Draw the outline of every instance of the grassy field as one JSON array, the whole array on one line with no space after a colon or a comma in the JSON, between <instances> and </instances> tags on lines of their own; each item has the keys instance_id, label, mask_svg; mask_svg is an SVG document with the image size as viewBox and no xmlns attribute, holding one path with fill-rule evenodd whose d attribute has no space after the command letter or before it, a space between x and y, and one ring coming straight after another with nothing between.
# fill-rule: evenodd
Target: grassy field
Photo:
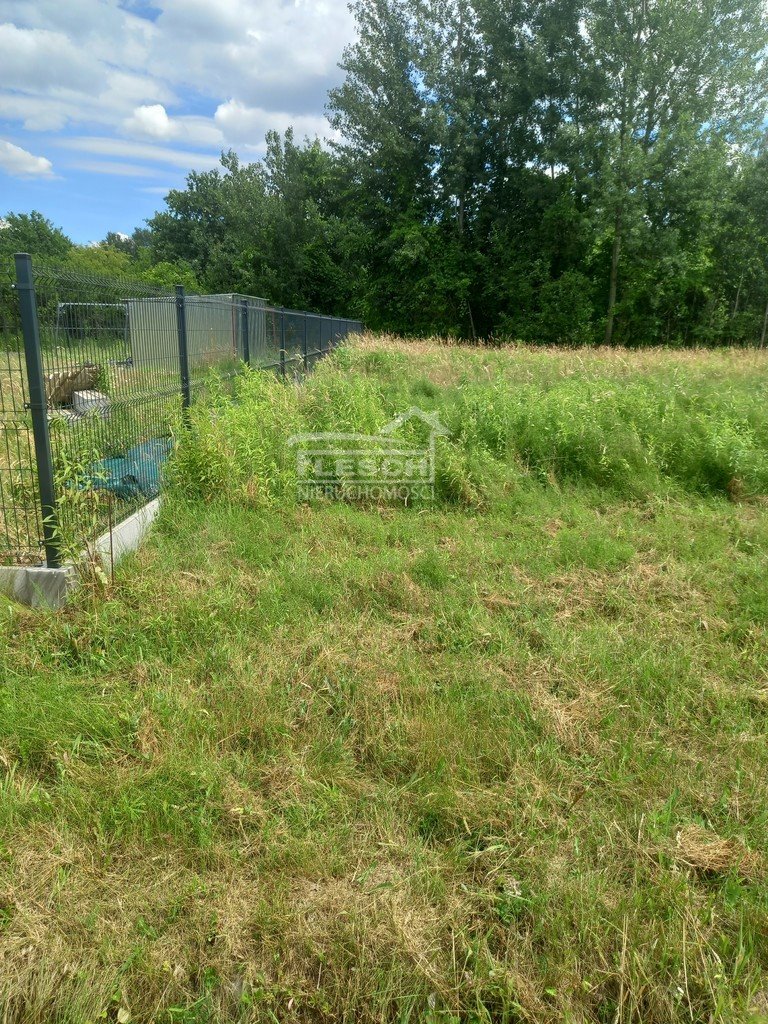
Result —
<instances>
[{"instance_id":1,"label":"grassy field","mask_svg":"<svg viewBox=\"0 0 768 1024\"><path fill-rule=\"evenodd\" d=\"M243 377L236 406L222 398L193 410L192 430L179 439L171 490L151 542L122 565L107 592L86 589L70 609L49 617L2 604L0 719L0 1018L6 1024L269 1022L754 1022L768 1020L768 745L768 504L768 359L761 353L491 351L367 338L323 363L301 389L262 373ZM300 429L374 432L412 405L439 414L450 432L438 445L437 501L413 507L297 504L289 435Z\"/></svg>"}]
</instances>

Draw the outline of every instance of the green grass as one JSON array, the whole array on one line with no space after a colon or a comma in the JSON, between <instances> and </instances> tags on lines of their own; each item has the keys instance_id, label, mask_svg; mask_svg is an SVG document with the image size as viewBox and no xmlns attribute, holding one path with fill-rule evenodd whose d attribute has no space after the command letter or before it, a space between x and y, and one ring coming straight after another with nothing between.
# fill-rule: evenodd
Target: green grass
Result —
<instances>
[{"instance_id":1,"label":"green grass","mask_svg":"<svg viewBox=\"0 0 768 1024\"><path fill-rule=\"evenodd\" d=\"M243 381L239 403L197 409L193 432L180 439L173 489L150 543L123 564L106 594L85 592L68 611L45 617L4 605L0 705L0 1004L5 1022L185 1021L641 1022L761 1020L768 1009L768 808L765 797L768 688L765 362L758 355L489 352L370 340L328 361L300 390L257 375ZM285 439L298 428L374 430L413 404L440 413L452 433L440 446L438 501L411 508L296 504Z\"/></svg>"}]
</instances>

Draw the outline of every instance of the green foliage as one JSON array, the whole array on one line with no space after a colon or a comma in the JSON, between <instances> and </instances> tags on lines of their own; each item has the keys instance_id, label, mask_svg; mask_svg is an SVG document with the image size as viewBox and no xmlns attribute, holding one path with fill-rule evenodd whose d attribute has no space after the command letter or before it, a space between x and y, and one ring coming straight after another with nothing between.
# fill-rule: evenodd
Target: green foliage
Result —
<instances>
[{"instance_id":1,"label":"green foliage","mask_svg":"<svg viewBox=\"0 0 768 1024\"><path fill-rule=\"evenodd\" d=\"M150 253L154 263L188 266L206 290L252 294L289 307L352 315L359 306L353 293L361 278L359 266L354 264L356 228L354 216L340 217L342 185L338 166L318 142L297 145L290 130L284 138L270 132L265 162L244 166L233 152L222 155L222 170L189 174L186 190L171 190L166 200L168 208L151 219Z\"/></svg>"},{"instance_id":2,"label":"green foliage","mask_svg":"<svg viewBox=\"0 0 768 1024\"><path fill-rule=\"evenodd\" d=\"M580 345L588 344L594 339L594 309L591 297L591 281L582 273L575 270L567 270L560 278L547 280L542 286L540 292L540 302L538 336L537 340L547 344L557 344Z\"/></svg>"},{"instance_id":3,"label":"green foliage","mask_svg":"<svg viewBox=\"0 0 768 1024\"><path fill-rule=\"evenodd\" d=\"M71 240L38 211L33 211L29 214L9 212L0 219L0 257L7 258L18 252L23 252L52 261L62 261L67 257L72 247Z\"/></svg>"},{"instance_id":4,"label":"green foliage","mask_svg":"<svg viewBox=\"0 0 768 1024\"><path fill-rule=\"evenodd\" d=\"M172 262L162 261L144 266L138 261L136 267L141 279L164 288L171 289L178 285L183 286L188 294L200 293L204 290L190 265L181 260Z\"/></svg>"},{"instance_id":5,"label":"green foliage","mask_svg":"<svg viewBox=\"0 0 768 1024\"><path fill-rule=\"evenodd\" d=\"M211 500L217 495L228 495L267 506L286 494L295 481L294 469L295 457L287 442L290 437L302 429L297 389L266 371L249 371L236 379L233 399L226 387L211 382L209 401L192 407L189 426L180 432L169 480L187 495Z\"/></svg>"},{"instance_id":6,"label":"green foliage","mask_svg":"<svg viewBox=\"0 0 768 1024\"><path fill-rule=\"evenodd\" d=\"M129 255L120 249L105 245L95 245L93 246L73 246L67 255L66 264L73 269L83 273L101 275L107 277L132 277L134 265Z\"/></svg>"}]
</instances>

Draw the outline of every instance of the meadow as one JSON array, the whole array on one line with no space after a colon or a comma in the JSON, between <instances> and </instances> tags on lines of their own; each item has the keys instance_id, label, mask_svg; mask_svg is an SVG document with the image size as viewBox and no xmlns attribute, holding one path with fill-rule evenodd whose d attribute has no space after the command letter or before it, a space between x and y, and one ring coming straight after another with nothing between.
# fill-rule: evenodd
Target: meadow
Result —
<instances>
[{"instance_id":1,"label":"meadow","mask_svg":"<svg viewBox=\"0 0 768 1024\"><path fill-rule=\"evenodd\" d=\"M324 360L301 386L257 371L215 387L178 432L164 508L148 544L118 567L113 583L92 582L65 611L48 615L0 604L0 1018L6 1024L289 1022L606 1022L754 1022L768 1020L768 834L766 716L768 712L768 390L765 353L477 348L367 336ZM375 432L412 405L439 416L448 432L437 441L436 499L407 505L296 501L296 455L287 440L298 431ZM426 424L412 419L403 429L412 441L425 441Z\"/></svg>"}]
</instances>

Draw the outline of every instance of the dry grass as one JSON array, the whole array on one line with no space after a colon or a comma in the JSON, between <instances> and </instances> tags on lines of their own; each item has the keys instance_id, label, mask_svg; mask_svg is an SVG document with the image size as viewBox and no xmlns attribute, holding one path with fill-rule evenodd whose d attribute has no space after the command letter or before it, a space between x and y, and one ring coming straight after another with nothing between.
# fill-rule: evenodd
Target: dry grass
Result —
<instances>
[{"instance_id":1,"label":"dry grass","mask_svg":"<svg viewBox=\"0 0 768 1024\"><path fill-rule=\"evenodd\" d=\"M718 875L734 873L746 881L762 881L765 877L765 862L762 855L748 849L740 839L725 839L698 825L691 824L680 830L676 837L675 856L679 863L695 871L708 875Z\"/></svg>"},{"instance_id":2,"label":"dry grass","mask_svg":"<svg viewBox=\"0 0 768 1024\"><path fill-rule=\"evenodd\" d=\"M428 364L430 378L441 384L456 383L470 368L474 376L491 378L501 369L521 378L541 375L542 368L563 377L588 375L592 373L620 378L637 373L668 372L675 367L714 376L751 376L765 373L768 356L767 349L729 347L720 349L692 348L668 349L657 347L630 349L615 347L568 348L507 343L499 347L482 345L474 346L447 337L433 337L422 339L403 338L395 335L368 334L360 337L355 346L366 352L380 352L384 349L410 359L415 357L422 366ZM456 358L456 351L461 352L461 359Z\"/></svg>"}]
</instances>

